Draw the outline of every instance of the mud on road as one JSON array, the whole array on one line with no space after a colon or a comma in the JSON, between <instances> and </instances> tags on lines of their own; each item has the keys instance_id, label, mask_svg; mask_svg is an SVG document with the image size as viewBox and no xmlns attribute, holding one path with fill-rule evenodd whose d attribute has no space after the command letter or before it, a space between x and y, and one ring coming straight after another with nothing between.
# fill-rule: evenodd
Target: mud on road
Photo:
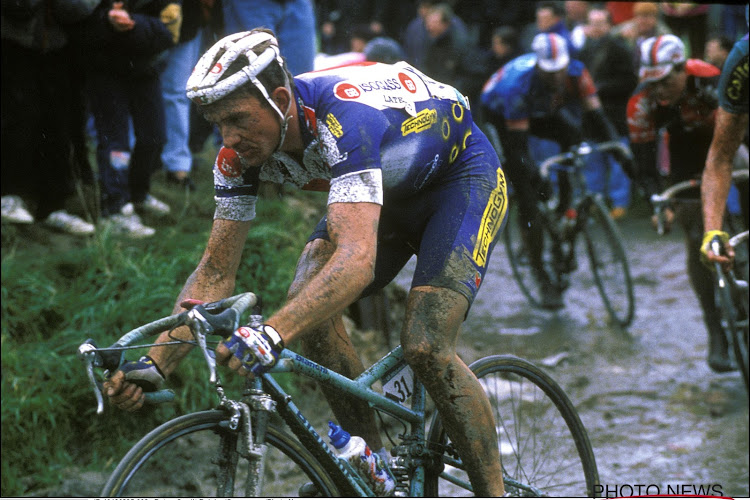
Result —
<instances>
[{"instance_id":1,"label":"mud on road","mask_svg":"<svg viewBox=\"0 0 750 500\"><path fill-rule=\"evenodd\" d=\"M713 373L706 364L707 335L699 305L686 274L684 242L680 230L659 238L645 216L620 221L635 284L636 318L626 332L610 324L595 285L585 269L577 271L565 296L566 308L554 313L531 309L512 278L502 242L497 245L483 287L464 326L461 341L462 355L468 362L490 353L512 353L546 366L546 370L559 382L579 410L594 448L604 495L625 496L646 492L645 487L655 484L661 493L700 493L747 497L749 492L748 399L746 390L738 371L721 375ZM648 493L658 493L653 485ZM581 250L579 259L586 258Z\"/></svg>"}]
</instances>

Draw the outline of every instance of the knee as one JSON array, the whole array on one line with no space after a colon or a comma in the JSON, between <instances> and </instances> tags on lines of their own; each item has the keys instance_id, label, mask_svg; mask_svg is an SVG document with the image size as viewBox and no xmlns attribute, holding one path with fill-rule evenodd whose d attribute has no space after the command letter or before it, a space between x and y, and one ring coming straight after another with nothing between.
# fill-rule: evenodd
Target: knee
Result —
<instances>
[{"instance_id":1,"label":"knee","mask_svg":"<svg viewBox=\"0 0 750 500\"><path fill-rule=\"evenodd\" d=\"M438 348L434 345L428 342L422 342L418 343L411 343L403 345L404 353L404 358L414 371L424 380L429 380L441 376L448 368L454 356L453 352L449 352Z\"/></svg>"}]
</instances>

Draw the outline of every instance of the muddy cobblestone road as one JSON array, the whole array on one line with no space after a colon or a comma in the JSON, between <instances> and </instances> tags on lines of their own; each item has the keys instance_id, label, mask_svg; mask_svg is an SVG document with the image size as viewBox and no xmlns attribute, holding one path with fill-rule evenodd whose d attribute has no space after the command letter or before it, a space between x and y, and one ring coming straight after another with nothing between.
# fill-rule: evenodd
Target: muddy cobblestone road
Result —
<instances>
[{"instance_id":1,"label":"muddy cobblestone road","mask_svg":"<svg viewBox=\"0 0 750 500\"><path fill-rule=\"evenodd\" d=\"M546 368L573 400L592 441L604 494L618 497L642 493L651 493L700 493L747 497L749 492L748 397L739 372L717 375L706 365L707 337L699 304L687 278L683 238L679 230L658 238L645 217L629 218L620 223L635 283L636 318L626 332L609 324L601 299L585 268L575 274L565 297L566 307L555 314L531 309L512 278L502 242L493 254L490 270L461 336L462 355L468 362L490 353L512 353L541 364L547 358L560 360L555 365Z\"/></svg>"}]
</instances>

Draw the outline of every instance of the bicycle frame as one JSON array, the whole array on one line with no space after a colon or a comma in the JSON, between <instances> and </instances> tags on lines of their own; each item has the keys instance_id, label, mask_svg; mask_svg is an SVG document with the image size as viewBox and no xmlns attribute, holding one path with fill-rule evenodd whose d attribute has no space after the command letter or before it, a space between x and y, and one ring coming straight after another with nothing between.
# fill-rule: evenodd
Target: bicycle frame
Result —
<instances>
[{"instance_id":1,"label":"bicycle frame","mask_svg":"<svg viewBox=\"0 0 750 500\"><path fill-rule=\"evenodd\" d=\"M424 442L426 425L425 416L426 393L423 385L414 376L411 391L412 404L410 409L394 400L375 391L371 387L376 381L400 374L408 366L404 360L402 347L398 346L355 379L350 379L327 369L301 355L287 349L282 352L280 361L269 373L263 375L263 387L278 404L277 410L297 438L319 459L332 476L337 483L343 482L359 494L371 496L372 492L358 480L336 456L332 450L310 424L291 398L275 380L271 374L290 372L298 373L368 403L371 407L411 424L409 439ZM411 482L409 496L423 496L427 450L424 457L416 457L417 463ZM456 479L457 483L470 490L471 486Z\"/></svg>"}]
</instances>

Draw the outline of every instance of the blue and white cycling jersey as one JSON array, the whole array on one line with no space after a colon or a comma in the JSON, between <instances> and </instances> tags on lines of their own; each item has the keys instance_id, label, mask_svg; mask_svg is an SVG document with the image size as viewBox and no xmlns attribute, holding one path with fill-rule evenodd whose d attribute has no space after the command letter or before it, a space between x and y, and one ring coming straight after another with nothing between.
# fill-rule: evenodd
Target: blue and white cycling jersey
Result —
<instances>
[{"instance_id":1,"label":"blue and white cycling jersey","mask_svg":"<svg viewBox=\"0 0 750 500\"><path fill-rule=\"evenodd\" d=\"M471 302L482 280L496 237L502 226L507 208L505 179L494 149L473 121L467 101L453 87L436 82L402 61L396 64L362 63L303 74L295 77L295 95L304 149L301 165L285 153L276 153L260 167L251 167L231 149L221 148L214 170L217 206L215 218L250 221L254 216L259 182L291 183L302 188L329 191L328 202L368 202L382 205L380 220L375 283L370 287L375 290L390 281L411 255L418 253L419 259L413 284L447 287L459 291ZM325 217L310 237L328 239Z\"/></svg>"},{"instance_id":2,"label":"blue and white cycling jersey","mask_svg":"<svg viewBox=\"0 0 750 500\"><path fill-rule=\"evenodd\" d=\"M277 153L261 167L250 168L232 151L225 148L220 152L215 169L215 183L217 190L217 217L238 220L252 220L258 180L280 183L289 182L300 187L326 188L324 180L330 182L329 202L372 202L382 204L384 196L403 198L420 190L456 162L462 162L461 152L466 149L469 137L475 132L466 99L452 87L435 82L405 63L390 65L375 63L364 63L304 74L295 78L297 104L306 148L302 166L283 153Z\"/></svg>"}]
</instances>

